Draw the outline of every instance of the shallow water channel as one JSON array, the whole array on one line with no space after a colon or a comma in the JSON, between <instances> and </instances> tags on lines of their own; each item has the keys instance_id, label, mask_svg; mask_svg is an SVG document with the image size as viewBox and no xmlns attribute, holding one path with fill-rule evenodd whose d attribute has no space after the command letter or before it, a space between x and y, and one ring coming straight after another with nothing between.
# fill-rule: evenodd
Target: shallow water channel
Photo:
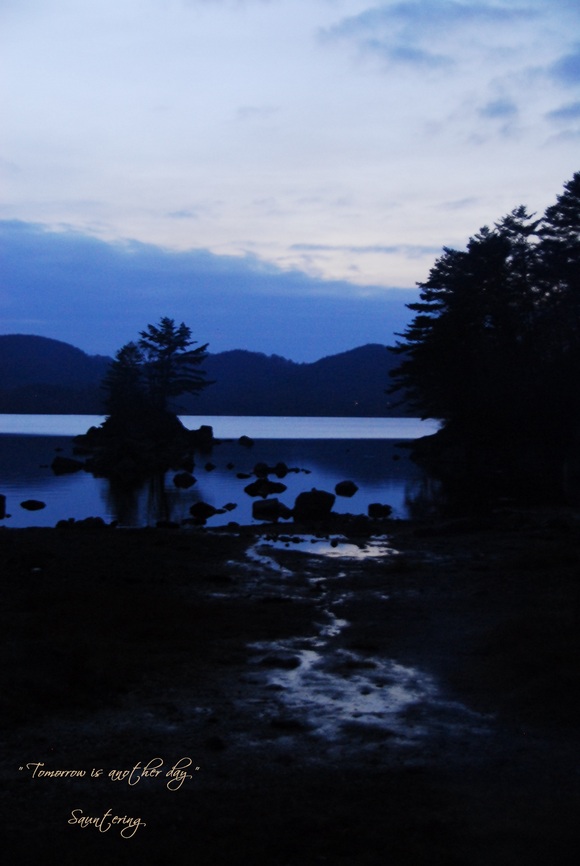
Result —
<instances>
[{"instance_id":1,"label":"shallow water channel","mask_svg":"<svg viewBox=\"0 0 580 866\"><path fill-rule=\"evenodd\" d=\"M363 753L377 754L388 743L388 753L405 751L408 759L413 751L422 752L427 741L473 741L473 736L491 733L491 720L446 697L431 673L385 657L378 647L353 645L348 642L349 621L341 615L353 601L373 605L375 616L379 605L389 606L389 594L376 578L370 582L361 577L361 587L357 587L357 565L374 561L379 568L382 559L399 556L384 536L359 544L340 538L324 538L300 535L260 541L248 550L249 561L258 568L261 591L287 592L287 598L315 599L319 612L316 618L317 635L307 638L299 637L250 645L251 682L268 690L269 702L277 707L273 722L281 737L308 736L324 742L326 755L356 746Z\"/></svg>"}]
</instances>

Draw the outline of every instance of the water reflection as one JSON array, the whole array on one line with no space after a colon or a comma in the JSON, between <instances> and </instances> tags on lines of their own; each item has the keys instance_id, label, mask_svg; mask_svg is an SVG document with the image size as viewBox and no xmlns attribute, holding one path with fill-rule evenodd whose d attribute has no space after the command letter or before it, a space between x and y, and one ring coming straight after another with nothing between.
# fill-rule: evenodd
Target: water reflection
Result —
<instances>
[{"instance_id":1,"label":"water reflection","mask_svg":"<svg viewBox=\"0 0 580 866\"><path fill-rule=\"evenodd\" d=\"M32 436L1 434L0 439L0 490L7 498L7 510L12 516L3 523L10 526L54 526L58 520L99 516L107 522L115 521L124 526L153 525L159 520L180 522L190 517L189 510L194 503L204 501L218 509L235 504L236 509L209 519L208 526L224 524L234 519L240 523L252 523L252 499L244 490L249 478L239 478L238 474L252 477L255 464L261 461L273 466L280 461L299 471L289 473L282 481L288 489L278 497L291 508L297 495L314 487L333 491L337 482L348 479L354 481L359 489L352 498L338 497L333 510L338 513L366 514L369 503L376 502L391 504L394 517L405 517L408 512L408 500L420 487L421 471L409 459L406 450L398 448L396 442L376 440L257 440L252 448L245 448L236 441L223 442L214 448L211 461L215 469L206 469L207 457L200 458L194 472L198 482L188 490L178 489L173 482L174 472L152 478L132 488L113 486L105 479L94 478L86 472L56 477L49 466L57 453L72 457L72 439L68 437ZM38 499L46 503L45 509L33 513L25 512L19 505L24 499Z\"/></svg>"},{"instance_id":2,"label":"water reflection","mask_svg":"<svg viewBox=\"0 0 580 866\"><path fill-rule=\"evenodd\" d=\"M278 539L260 543L259 551L265 552L286 549L327 558L340 559L354 559L359 561L369 559L381 559L387 556L396 556L397 552L389 546L387 538L377 536L363 544L355 544L340 538L323 539L309 535L288 539L283 536ZM254 549L258 555L258 548Z\"/></svg>"},{"instance_id":3,"label":"water reflection","mask_svg":"<svg viewBox=\"0 0 580 866\"><path fill-rule=\"evenodd\" d=\"M145 483L133 486L121 485L117 485L111 482L106 482L105 491L105 496L107 505L107 509L110 514L115 515L115 519L121 526L135 526L140 524L140 501Z\"/></svg>"}]
</instances>

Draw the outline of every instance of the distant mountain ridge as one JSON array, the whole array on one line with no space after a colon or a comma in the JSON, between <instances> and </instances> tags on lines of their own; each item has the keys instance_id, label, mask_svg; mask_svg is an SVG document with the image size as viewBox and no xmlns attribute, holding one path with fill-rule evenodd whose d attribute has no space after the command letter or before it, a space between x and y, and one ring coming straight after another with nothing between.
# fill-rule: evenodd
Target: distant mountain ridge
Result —
<instances>
[{"instance_id":1,"label":"distant mountain ridge","mask_svg":"<svg viewBox=\"0 0 580 866\"><path fill-rule=\"evenodd\" d=\"M384 393L389 385L389 371L400 362L386 347L378 344L369 344L310 363L297 363L281 357L244 350L232 350L208 355L203 367L209 380L216 382L199 395L182 397L174 408L182 414L209 415L242 415L372 417L405 414L405 410ZM0 413L70 413L104 414L103 393L99 386L112 359L101 355L92 356L69 344L45 337L13 334L0 336Z\"/></svg>"}]
</instances>

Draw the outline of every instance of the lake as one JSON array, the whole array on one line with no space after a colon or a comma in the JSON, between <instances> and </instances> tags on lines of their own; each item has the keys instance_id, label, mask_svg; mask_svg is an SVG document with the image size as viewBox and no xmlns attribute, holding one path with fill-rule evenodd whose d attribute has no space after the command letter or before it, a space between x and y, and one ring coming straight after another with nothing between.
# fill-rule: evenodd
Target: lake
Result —
<instances>
[{"instance_id":1,"label":"lake","mask_svg":"<svg viewBox=\"0 0 580 866\"><path fill-rule=\"evenodd\" d=\"M242 524L254 523L251 513L253 499L243 491L251 479L238 479L237 473L249 474L259 460L272 465L282 461L297 472L291 472L282 480L288 489L277 497L291 508L298 493L315 488L333 491L339 481L352 479L359 488L352 498L337 497L333 511L340 513L366 514L369 503L391 504L394 517L408 517L408 503L423 485L423 474L398 443L435 432L439 424L413 418L211 417L184 416L181 421L191 429L207 423L213 427L215 437L221 440L210 455L197 458L194 474L198 482L186 491L174 487L172 473L143 485L138 489L122 495L113 494L107 481L83 472L56 477L49 466L57 453L72 457L72 437L103 421L101 416L73 415L0 415L0 493L5 495L7 516L0 524L12 527L54 526L59 519L99 516L108 522L115 520L124 526L154 525L159 519L179 521L188 518L190 505L203 500L219 508L229 504L237 507L208 521L209 528L234 520ZM28 499L42 500L46 507L37 511L28 511L19 504ZM237 440L243 434L255 440L251 448L243 447Z\"/></svg>"}]
</instances>

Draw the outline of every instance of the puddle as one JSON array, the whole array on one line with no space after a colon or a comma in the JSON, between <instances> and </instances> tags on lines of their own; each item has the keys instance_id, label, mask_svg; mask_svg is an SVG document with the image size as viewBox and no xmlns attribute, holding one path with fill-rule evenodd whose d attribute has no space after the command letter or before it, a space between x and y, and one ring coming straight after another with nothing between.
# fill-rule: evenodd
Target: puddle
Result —
<instances>
[{"instance_id":1,"label":"puddle","mask_svg":"<svg viewBox=\"0 0 580 866\"><path fill-rule=\"evenodd\" d=\"M367 542L359 544L344 540L340 537L332 538L319 538L315 536L281 536L277 539L263 540L254 547L254 551L270 550L274 551L289 550L326 557L365 560L397 555L397 551L389 546L387 537L375 537Z\"/></svg>"},{"instance_id":2,"label":"puddle","mask_svg":"<svg viewBox=\"0 0 580 866\"><path fill-rule=\"evenodd\" d=\"M314 735L334 744L381 744L388 740L393 747L418 745L428 739L470 736L489 733L489 726L484 718L458 703L444 700L434 679L428 674L416 668L404 666L393 660L374 660L372 668L357 668L357 659L341 657L326 659L317 651L303 651L300 666L290 671L276 671L269 676L270 684L283 689L277 694L285 712L304 718Z\"/></svg>"},{"instance_id":3,"label":"puddle","mask_svg":"<svg viewBox=\"0 0 580 866\"><path fill-rule=\"evenodd\" d=\"M394 661L364 658L355 653L343 650L328 654L323 653L327 641L314 639L311 646L317 648L295 649L290 641L277 643L255 644L250 648L256 652L255 663L258 667L263 659L281 660L279 669L270 669L265 677L267 686L276 688L277 697L285 712L299 714L310 728L327 741L339 741L347 732L350 738L358 727L360 736L397 736L406 740L424 735L426 731L424 725L409 722L404 716L404 711L419 702L432 701L437 697L437 687L430 676L414 668L406 667ZM285 667L284 659L290 657L296 660L292 667Z\"/></svg>"}]
</instances>

